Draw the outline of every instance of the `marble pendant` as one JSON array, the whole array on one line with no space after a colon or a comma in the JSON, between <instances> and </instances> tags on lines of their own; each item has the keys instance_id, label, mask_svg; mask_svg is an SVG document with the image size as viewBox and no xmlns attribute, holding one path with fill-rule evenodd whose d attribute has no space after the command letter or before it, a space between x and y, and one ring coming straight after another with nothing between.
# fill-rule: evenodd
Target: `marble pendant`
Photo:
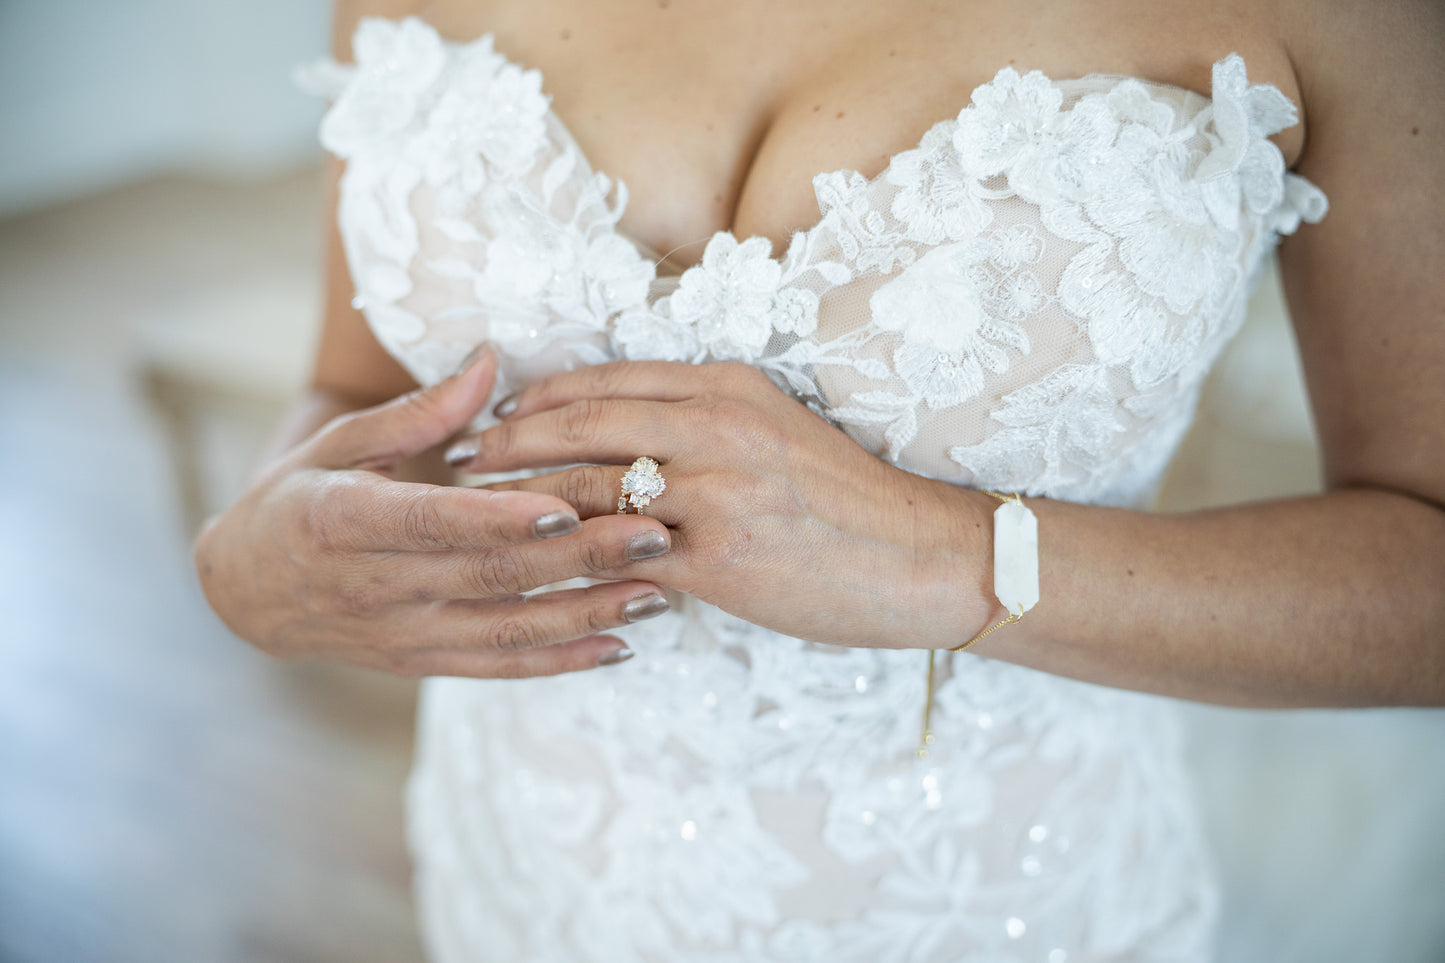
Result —
<instances>
[{"instance_id":1,"label":"marble pendant","mask_svg":"<svg viewBox=\"0 0 1445 963\"><path fill-rule=\"evenodd\" d=\"M994 513L994 590L999 601L1012 613L1020 613L1030 609L1040 600L1037 516L1019 500L1011 499L1001 505Z\"/></svg>"}]
</instances>

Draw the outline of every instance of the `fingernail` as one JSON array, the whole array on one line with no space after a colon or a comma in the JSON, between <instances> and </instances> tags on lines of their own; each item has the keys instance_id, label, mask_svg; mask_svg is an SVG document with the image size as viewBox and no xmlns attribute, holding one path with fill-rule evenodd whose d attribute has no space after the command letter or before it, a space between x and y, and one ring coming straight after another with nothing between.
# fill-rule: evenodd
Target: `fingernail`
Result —
<instances>
[{"instance_id":1,"label":"fingernail","mask_svg":"<svg viewBox=\"0 0 1445 963\"><path fill-rule=\"evenodd\" d=\"M463 360L456 370L455 374L460 375L466 371L476 363L489 347L488 343L483 343L474 348Z\"/></svg>"},{"instance_id":2,"label":"fingernail","mask_svg":"<svg viewBox=\"0 0 1445 963\"><path fill-rule=\"evenodd\" d=\"M647 531L634 536L627 544L626 554L629 561L636 561L660 556L668 551L668 543L666 539L659 531Z\"/></svg>"},{"instance_id":3,"label":"fingernail","mask_svg":"<svg viewBox=\"0 0 1445 963\"><path fill-rule=\"evenodd\" d=\"M533 527L534 534L537 538L544 539L570 534L581 528L581 522L577 517L564 511L559 511L542 516L535 521Z\"/></svg>"},{"instance_id":4,"label":"fingernail","mask_svg":"<svg viewBox=\"0 0 1445 963\"><path fill-rule=\"evenodd\" d=\"M505 398L495 406L493 413L498 418L505 418L515 412L518 406L518 400L516 394Z\"/></svg>"},{"instance_id":5,"label":"fingernail","mask_svg":"<svg viewBox=\"0 0 1445 963\"><path fill-rule=\"evenodd\" d=\"M604 654L598 658L597 663L600 666L607 666L614 665L632 658L635 653L630 648L624 647L623 648L612 650Z\"/></svg>"},{"instance_id":6,"label":"fingernail","mask_svg":"<svg viewBox=\"0 0 1445 963\"><path fill-rule=\"evenodd\" d=\"M667 601L660 593L651 593L631 600L624 605L622 613L627 622L636 622L651 618L666 612L670 607Z\"/></svg>"},{"instance_id":7,"label":"fingernail","mask_svg":"<svg viewBox=\"0 0 1445 963\"><path fill-rule=\"evenodd\" d=\"M446 451L444 458L447 464L454 467L464 464L472 460L479 453L480 447L477 441L473 439L465 439L454 444Z\"/></svg>"}]
</instances>

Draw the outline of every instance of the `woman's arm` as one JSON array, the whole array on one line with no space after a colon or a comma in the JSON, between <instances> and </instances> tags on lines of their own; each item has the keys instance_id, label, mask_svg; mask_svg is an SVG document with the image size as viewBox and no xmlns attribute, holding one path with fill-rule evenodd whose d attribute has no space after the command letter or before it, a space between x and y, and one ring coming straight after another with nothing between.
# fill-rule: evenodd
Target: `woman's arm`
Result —
<instances>
[{"instance_id":1,"label":"woman's arm","mask_svg":"<svg viewBox=\"0 0 1445 963\"><path fill-rule=\"evenodd\" d=\"M195 543L195 563L202 586L215 611L236 633L269 653L288 657L318 656L406 675L519 676L574 671L612 662L625 647L605 630L660 613L667 605L655 585L630 581L524 597L534 588L667 551L668 532L650 518L602 519L581 523L567 503L545 495L496 493L402 480L403 467L465 426L491 396L497 360L488 352L472 357L454 376L423 390L383 351L350 303L352 287L334 220L339 163L328 171L326 316L312 387L287 420L278 437L278 454L236 504L209 521ZM344 59L356 17L363 13L404 14L406 4L343 3L338 10L337 56Z\"/></svg>"},{"instance_id":2,"label":"woman's arm","mask_svg":"<svg viewBox=\"0 0 1445 963\"><path fill-rule=\"evenodd\" d=\"M1166 517L1039 502L1043 601L1024 621L978 644L981 652L1080 678L1218 702L1247 705L1445 704L1445 282L1445 114L1445 11L1438 4L1312 4L1290 31L1306 109L1307 141L1297 168L1331 198L1330 214L1282 243L1280 258L1322 449L1327 492L1322 496Z\"/></svg>"},{"instance_id":3,"label":"woman's arm","mask_svg":"<svg viewBox=\"0 0 1445 963\"><path fill-rule=\"evenodd\" d=\"M322 330L309 389L280 424L273 442L273 454L280 454L308 437L334 417L385 402L417 387L415 380L385 351L372 335L363 316L351 305L354 291L336 218L339 181L345 165L334 158L328 158L324 180L324 278ZM352 60L351 43L358 21L365 16L402 17L415 12L420 0L336 0L332 21L332 56L341 63Z\"/></svg>"},{"instance_id":4,"label":"woman's arm","mask_svg":"<svg viewBox=\"0 0 1445 963\"><path fill-rule=\"evenodd\" d=\"M1328 217L1285 240L1279 256L1307 376L1324 463L1325 495L1166 517L1038 503L1045 599L1023 622L979 644L982 652L1081 678L1223 703L1253 705L1445 704L1445 289L1445 130L1439 105L1445 96L1445 18L1439 4L1301 4L1284 25L1303 92L1307 132L1298 170L1323 189L1332 202Z\"/></svg>"}]
</instances>

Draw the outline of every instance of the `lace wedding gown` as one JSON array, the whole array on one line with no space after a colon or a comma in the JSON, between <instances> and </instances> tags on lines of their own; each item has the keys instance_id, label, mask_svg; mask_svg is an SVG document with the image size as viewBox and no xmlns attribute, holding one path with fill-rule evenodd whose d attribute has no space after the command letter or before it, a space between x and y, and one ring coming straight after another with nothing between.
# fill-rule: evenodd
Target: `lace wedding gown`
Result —
<instances>
[{"instance_id":1,"label":"lace wedding gown","mask_svg":"<svg viewBox=\"0 0 1445 963\"><path fill-rule=\"evenodd\" d=\"M1286 170L1268 135L1296 122L1293 105L1274 87L1250 84L1238 55L1214 65L1211 97L1131 78L1098 75L1064 81L1005 69L874 178L839 170L813 179L822 216L776 260L767 241L716 233L698 267L659 277L652 254L616 230L627 190L591 167L541 91L542 77L505 60L490 39L450 44L421 21L366 20L355 35L356 67L318 64L309 79L336 100L321 126L324 145L347 161L338 214L360 307L378 338L422 384L441 380L483 339L505 359L498 396L550 371L616 359L740 360L756 366L875 454L909 470L964 485L1098 504L1142 506L1190 421L1204 375L1241 322L1254 274L1279 235L1324 215L1324 195ZM836 647L790 639L685 597L664 617L619 631L638 656L608 670L526 680L427 680L408 808L424 937L436 961L998 963L1206 959L1215 898L1168 700L1076 682L967 654L944 656L928 760L915 759L927 659L922 650Z\"/></svg>"}]
</instances>

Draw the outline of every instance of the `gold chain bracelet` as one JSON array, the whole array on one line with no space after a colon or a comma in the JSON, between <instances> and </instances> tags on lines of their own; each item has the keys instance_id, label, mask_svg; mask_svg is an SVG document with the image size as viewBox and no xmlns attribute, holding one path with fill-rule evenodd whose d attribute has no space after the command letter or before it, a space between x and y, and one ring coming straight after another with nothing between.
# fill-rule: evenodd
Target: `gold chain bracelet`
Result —
<instances>
[{"instance_id":1,"label":"gold chain bracelet","mask_svg":"<svg viewBox=\"0 0 1445 963\"><path fill-rule=\"evenodd\" d=\"M925 704L923 712L920 745L916 753L918 759L926 758L928 747L935 741L930 726L935 681L935 649L929 648L928 653L927 675ZM961 645L947 649L950 652L962 652L984 637L1005 625L1019 622L1023 614L1022 607L1017 613L1012 612L1005 618L983 630ZM1003 502L1017 501L1021 504L1021 499L1017 492L1007 495L989 490L979 490Z\"/></svg>"}]
</instances>

